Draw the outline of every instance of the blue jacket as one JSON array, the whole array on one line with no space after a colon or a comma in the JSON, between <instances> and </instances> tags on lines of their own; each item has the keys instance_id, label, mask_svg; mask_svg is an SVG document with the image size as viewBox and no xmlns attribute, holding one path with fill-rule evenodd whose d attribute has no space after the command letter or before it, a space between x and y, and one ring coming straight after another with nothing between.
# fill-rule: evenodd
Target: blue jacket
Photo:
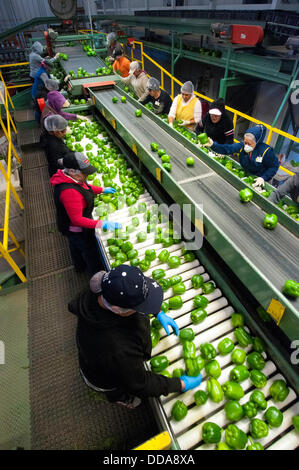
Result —
<instances>
[{"instance_id":1,"label":"blue jacket","mask_svg":"<svg viewBox=\"0 0 299 470\"><path fill-rule=\"evenodd\" d=\"M40 77L40 75L45 74L47 75L49 79L51 78L49 74L46 69L42 66L38 69L38 70L35 75L34 81L31 92L32 98L39 98L44 90L46 90L46 88L43 81Z\"/></svg>"},{"instance_id":2,"label":"blue jacket","mask_svg":"<svg viewBox=\"0 0 299 470\"><path fill-rule=\"evenodd\" d=\"M273 148L263 142L266 132L265 126L261 125L257 125L247 130L246 133L250 133L254 135L257 143L255 149L250 153L244 152L244 143L226 144L221 145L216 142L215 141L211 149L217 153L227 155L236 153L240 153L239 160L241 165L245 171L262 178L266 181L269 181L276 173L279 167L279 162L274 152Z\"/></svg>"}]
</instances>

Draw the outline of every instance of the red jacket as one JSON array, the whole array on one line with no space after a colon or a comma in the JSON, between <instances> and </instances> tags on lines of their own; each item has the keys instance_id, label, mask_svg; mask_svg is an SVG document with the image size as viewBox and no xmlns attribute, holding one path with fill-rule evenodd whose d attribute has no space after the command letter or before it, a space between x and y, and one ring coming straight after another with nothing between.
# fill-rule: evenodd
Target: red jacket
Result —
<instances>
[{"instance_id":1,"label":"red jacket","mask_svg":"<svg viewBox=\"0 0 299 470\"><path fill-rule=\"evenodd\" d=\"M87 218L82 216L83 211L87 205L85 198L79 192L72 188L61 191L60 197L60 202L63 204L71 222L71 226L91 229L98 228L102 227L102 221L95 220ZM72 178L65 174L62 170L58 170L56 174L51 177L50 182L53 187L56 185L63 183L69 183L73 184L77 182L75 182ZM95 194L101 194L104 189L100 187L89 185L92 189ZM76 183L83 188L88 189L86 183Z\"/></svg>"}]
</instances>

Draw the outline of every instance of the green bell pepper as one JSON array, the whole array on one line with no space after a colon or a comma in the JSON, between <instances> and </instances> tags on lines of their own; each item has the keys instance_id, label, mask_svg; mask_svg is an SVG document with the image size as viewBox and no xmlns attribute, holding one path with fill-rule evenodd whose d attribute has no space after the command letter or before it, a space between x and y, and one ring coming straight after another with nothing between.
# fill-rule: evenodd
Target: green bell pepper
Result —
<instances>
[{"instance_id":1,"label":"green bell pepper","mask_svg":"<svg viewBox=\"0 0 299 470\"><path fill-rule=\"evenodd\" d=\"M159 149L158 152L158 156L161 157L166 154L166 153L165 149Z\"/></svg>"},{"instance_id":2,"label":"green bell pepper","mask_svg":"<svg viewBox=\"0 0 299 470\"><path fill-rule=\"evenodd\" d=\"M138 267L141 261L139 258L135 258L130 260L130 265L132 266L136 266Z\"/></svg>"},{"instance_id":3,"label":"green bell pepper","mask_svg":"<svg viewBox=\"0 0 299 470\"><path fill-rule=\"evenodd\" d=\"M135 249L130 250L128 253L127 251L127 256L128 260L136 259L138 256L138 251Z\"/></svg>"},{"instance_id":4,"label":"green bell pepper","mask_svg":"<svg viewBox=\"0 0 299 470\"><path fill-rule=\"evenodd\" d=\"M155 152L158 152L159 148L159 145L155 142L154 142L150 144L151 150Z\"/></svg>"},{"instance_id":5,"label":"green bell pepper","mask_svg":"<svg viewBox=\"0 0 299 470\"><path fill-rule=\"evenodd\" d=\"M241 404L237 401L229 401L225 403L224 409L226 416L226 418L230 421L236 421L240 420L243 416L243 409Z\"/></svg>"},{"instance_id":6,"label":"green bell pepper","mask_svg":"<svg viewBox=\"0 0 299 470\"><path fill-rule=\"evenodd\" d=\"M206 133L202 133L198 135L198 139L201 144L205 144L207 143L209 139L207 134Z\"/></svg>"},{"instance_id":7,"label":"green bell pepper","mask_svg":"<svg viewBox=\"0 0 299 470\"><path fill-rule=\"evenodd\" d=\"M184 283L178 283L176 284L172 287L173 291L174 296L175 295L179 295L183 294L186 290L186 287Z\"/></svg>"},{"instance_id":8,"label":"green bell pepper","mask_svg":"<svg viewBox=\"0 0 299 470\"><path fill-rule=\"evenodd\" d=\"M225 442L222 442L218 443L216 451L217 450L222 451L229 450L233 450L232 448L228 446Z\"/></svg>"},{"instance_id":9,"label":"green bell pepper","mask_svg":"<svg viewBox=\"0 0 299 470\"><path fill-rule=\"evenodd\" d=\"M256 451L259 450L264 450L264 447L258 442L254 442L251 437L252 436L249 436L250 444L251 445L247 446L246 450Z\"/></svg>"},{"instance_id":10,"label":"green bell pepper","mask_svg":"<svg viewBox=\"0 0 299 470\"><path fill-rule=\"evenodd\" d=\"M170 255L169 251L165 249L163 249L158 256L158 258L161 262L162 263L168 262L167 261Z\"/></svg>"},{"instance_id":11,"label":"green bell pepper","mask_svg":"<svg viewBox=\"0 0 299 470\"><path fill-rule=\"evenodd\" d=\"M166 292L170 287L170 283L168 279L162 279L158 281L160 285L162 288L163 292Z\"/></svg>"},{"instance_id":12,"label":"green bell pepper","mask_svg":"<svg viewBox=\"0 0 299 470\"><path fill-rule=\"evenodd\" d=\"M142 111L139 109L138 108L135 112L135 116L137 117L141 117L142 115Z\"/></svg>"},{"instance_id":13,"label":"green bell pepper","mask_svg":"<svg viewBox=\"0 0 299 470\"><path fill-rule=\"evenodd\" d=\"M164 370L160 372L159 373L159 374L169 378L171 378L171 375L169 371L165 370Z\"/></svg>"},{"instance_id":14,"label":"green bell pepper","mask_svg":"<svg viewBox=\"0 0 299 470\"><path fill-rule=\"evenodd\" d=\"M207 393L202 390L197 390L199 391L195 392L194 397L195 404L198 406L202 406L203 405L207 402L208 398L208 397Z\"/></svg>"},{"instance_id":15,"label":"green bell pepper","mask_svg":"<svg viewBox=\"0 0 299 470\"><path fill-rule=\"evenodd\" d=\"M179 336L179 338L181 342L188 341L193 341L194 337L195 339L195 334L192 328L183 328L185 329L180 329Z\"/></svg>"},{"instance_id":16,"label":"green bell pepper","mask_svg":"<svg viewBox=\"0 0 299 470\"><path fill-rule=\"evenodd\" d=\"M162 310L165 314L169 309L169 306L167 302L165 301L163 301L161 305L161 312Z\"/></svg>"},{"instance_id":17,"label":"green bell pepper","mask_svg":"<svg viewBox=\"0 0 299 470\"><path fill-rule=\"evenodd\" d=\"M205 361L203 357L200 355L199 354L196 358L196 359L198 366L199 370L201 371L205 365Z\"/></svg>"},{"instance_id":18,"label":"green bell pepper","mask_svg":"<svg viewBox=\"0 0 299 470\"><path fill-rule=\"evenodd\" d=\"M236 348L233 352L231 356L231 359L233 363L239 365L243 364L246 358L246 352L243 350Z\"/></svg>"},{"instance_id":19,"label":"green bell pepper","mask_svg":"<svg viewBox=\"0 0 299 470\"><path fill-rule=\"evenodd\" d=\"M213 402L218 403L222 401L223 399L223 391L221 386L219 382L215 378L211 377L207 382L206 388L207 386L207 392L209 397Z\"/></svg>"},{"instance_id":20,"label":"green bell pepper","mask_svg":"<svg viewBox=\"0 0 299 470\"><path fill-rule=\"evenodd\" d=\"M145 252L145 258L150 259L148 260L152 261L156 259L156 251L153 249L147 249Z\"/></svg>"},{"instance_id":21,"label":"green bell pepper","mask_svg":"<svg viewBox=\"0 0 299 470\"><path fill-rule=\"evenodd\" d=\"M170 156L166 154L165 154L161 156L161 159L162 163L170 163Z\"/></svg>"},{"instance_id":22,"label":"green bell pepper","mask_svg":"<svg viewBox=\"0 0 299 470\"><path fill-rule=\"evenodd\" d=\"M139 268L142 272L146 272L150 267L151 262L149 261L151 260L145 259L143 260L139 263Z\"/></svg>"},{"instance_id":23,"label":"green bell pepper","mask_svg":"<svg viewBox=\"0 0 299 470\"><path fill-rule=\"evenodd\" d=\"M258 337L254 337L253 340L252 346L255 351L260 353L264 352L266 347L264 341Z\"/></svg>"},{"instance_id":24,"label":"green bell pepper","mask_svg":"<svg viewBox=\"0 0 299 470\"><path fill-rule=\"evenodd\" d=\"M251 401L249 401L243 405L243 413L247 418L251 419L256 416L258 409L257 411L257 407L255 403Z\"/></svg>"},{"instance_id":25,"label":"green bell pepper","mask_svg":"<svg viewBox=\"0 0 299 470\"><path fill-rule=\"evenodd\" d=\"M196 358L189 358L185 359L185 366L186 372L188 376L196 377L200 372Z\"/></svg>"},{"instance_id":26,"label":"green bell pepper","mask_svg":"<svg viewBox=\"0 0 299 470\"><path fill-rule=\"evenodd\" d=\"M252 382L255 386L257 388L264 388L267 383L267 377L261 371L254 369L250 372L250 378Z\"/></svg>"},{"instance_id":27,"label":"green bell pepper","mask_svg":"<svg viewBox=\"0 0 299 470\"><path fill-rule=\"evenodd\" d=\"M169 163L163 163L162 165L165 170L169 172L171 171L172 167L173 166Z\"/></svg>"},{"instance_id":28,"label":"green bell pepper","mask_svg":"<svg viewBox=\"0 0 299 470\"><path fill-rule=\"evenodd\" d=\"M127 261L127 257L125 253L121 252L118 252L115 257L117 262L118 260L120 263L121 264L125 263Z\"/></svg>"},{"instance_id":29,"label":"green bell pepper","mask_svg":"<svg viewBox=\"0 0 299 470\"><path fill-rule=\"evenodd\" d=\"M109 247L108 250L111 257L115 257L116 255L120 250L120 248L114 245L113 245Z\"/></svg>"},{"instance_id":30,"label":"green bell pepper","mask_svg":"<svg viewBox=\"0 0 299 470\"><path fill-rule=\"evenodd\" d=\"M204 283L202 275L196 274L192 276L191 280L192 286L194 289L198 289L202 287L203 283Z\"/></svg>"},{"instance_id":31,"label":"green bell pepper","mask_svg":"<svg viewBox=\"0 0 299 470\"><path fill-rule=\"evenodd\" d=\"M159 330L163 327L162 326L160 322L157 318L154 318L152 322L151 323L151 327L156 329Z\"/></svg>"},{"instance_id":32,"label":"green bell pepper","mask_svg":"<svg viewBox=\"0 0 299 470\"><path fill-rule=\"evenodd\" d=\"M215 286L213 282L208 282L203 284L202 289L203 294L207 295L213 292L214 292L215 288Z\"/></svg>"},{"instance_id":33,"label":"green bell pepper","mask_svg":"<svg viewBox=\"0 0 299 470\"><path fill-rule=\"evenodd\" d=\"M252 190L248 188L243 188L245 189L240 190L239 195L240 200L245 203L250 202L253 197L253 192Z\"/></svg>"},{"instance_id":34,"label":"green bell pepper","mask_svg":"<svg viewBox=\"0 0 299 470\"><path fill-rule=\"evenodd\" d=\"M154 328L151 328L150 332L152 345L153 348L157 345L160 339L160 334L158 330Z\"/></svg>"},{"instance_id":35,"label":"green bell pepper","mask_svg":"<svg viewBox=\"0 0 299 470\"><path fill-rule=\"evenodd\" d=\"M231 370L229 376L232 381L240 383L241 382L247 379L248 379L250 373L249 372L248 368L244 365L238 365Z\"/></svg>"},{"instance_id":36,"label":"green bell pepper","mask_svg":"<svg viewBox=\"0 0 299 470\"><path fill-rule=\"evenodd\" d=\"M221 369L219 364L217 360L214 359L214 360L209 361L205 366L205 370L208 376L217 379L220 377L221 373Z\"/></svg>"},{"instance_id":37,"label":"green bell pepper","mask_svg":"<svg viewBox=\"0 0 299 470\"><path fill-rule=\"evenodd\" d=\"M132 225L135 227L139 226L140 223L138 217L133 217L131 220Z\"/></svg>"},{"instance_id":38,"label":"green bell pepper","mask_svg":"<svg viewBox=\"0 0 299 470\"><path fill-rule=\"evenodd\" d=\"M226 398L233 400L239 400L244 396L244 392L240 384L231 381L227 381L223 386L222 384L222 389Z\"/></svg>"},{"instance_id":39,"label":"green bell pepper","mask_svg":"<svg viewBox=\"0 0 299 470\"><path fill-rule=\"evenodd\" d=\"M298 432L299 434L299 415L296 415L292 417L292 423L297 434Z\"/></svg>"},{"instance_id":40,"label":"green bell pepper","mask_svg":"<svg viewBox=\"0 0 299 470\"><path fill-rule=\"evenodd\" d=\"M178 275L175 275L169 278L170 284L172 286L176 285L177 284L181 283L182 279L182 276Z\"/></svg>"},{"instance_id":41,"label":"green bell pepper","mask_svg":"<svg viewBox=\"0 0 299 470\"><path fill-rule=\"evenodd\" d=\"M243 327L239 327L234 330L234 335L239 344L243 347L247 347L248 345L252 343L252 338L246 331Z\"/></svg>"},{"instance_id":42,"label":"green bell pepper","mask_svg":"<svg viewBox=\"0 0 299 470\"><path fill-rule=\"evenodd\" d=\"M197 308L191 312L191 320L193 324L197 324L202 322L207 316L207 311L202 308Z\"/></svg>"},{"instance_id":43,"label":"green bell pepper","mask_svg":"<svg viewBox=\"0 0 299 470\"><path fill-rule=\"evenodd\" d=\"M244 449L247 443L248 439L247 435L240 429L235 425L233 424L229 424L225 431L225 440L228 445L232 448L236 450L240 450Z\"/></svg>"},{"instance_id":44,"label":"green bell pepper","mask_svg":"<svg viewBox=\"0 0 299 470\"><path fill-rule=\"evenodd\" d=\"M194 306L197 307L205 308L209 303L209 300L205 297L201 295L198 294L194 297L193 302Z\"/></svg>"},{"instance_id":45,"label":"green bell pepper","mask_svg":"<svg viewBox=\"0 0 299 470\"><path fill-rule=\"evenodd\" d=\"M209 343L204 343L200 345L200 350L201 354L205 360L211 360L215 358L217 354L217 352L213 345Z\"/></svg>"},{"instance_id":46,"label":"green bell pepper","mask_svg":"<svg viewBox=\"0 0 299 470\"><path fill-rule=\"evenodd\" d=\"M183 355L184 359L194 359L196 356L196 348L195 344L192 341L186 340L183 343Z\"/></svg>"},{"instance_id":47,"label":"green bell pepper","mask_svg":"<svg viewBox=\"0 0 299 470\"><path fill-rule=\"evenodd\" d=\"M147 233L145 232L139 232L136 237L137 237L137 241L138 243L143 242L147 239Z\"/></svg>"},{"instance_id":48,"label":"green bell pepper","mask_svg":"<svg viewBox=\"0 0 299 470\"><path fill-rule=\"evenodd\" d=\"M267 436L269 432L269 428L267 424L263 421L257 418L255 418L251 420L250 425L250 433L254 439L259 439L263 438Z\"/></svg>"},{"instance_id":49,"label":"green bell pepper","mask_svg":"<svg viewBox=\"0 0 299 470\"><path fill-rule=\"evenodd\" d=\"M179 378L184 375L185 375L185 370L181 368L177 368L173 370L172 377L176 377Z\"/></svg>"},{"instance_id":50,"label":"green bell pepper","mask_svg":"<svg viewBox=\"0 0 299 470\"><path fill-rule=\"evenodd\" d=\"M169 362L167 357L164 355L160 356L157 356L151 359L150 362L151 368L153 371L153 372L157 373L165 369L169 366Z\"/></svg>"},{"instance_id":51,"label":"green bell pepper","mask_svg":"<svg viewBox=\"0 0 299 470\"><path fill-rule=\"evenodd\" d=\"M289 393L289 390L284 380L275 380L271 386L269 392L274 401L278 401L280 402L284 401L287 397Z\"/></svg>"},{"instance_id":52,"label":"green bell pepper","mask_svg":"<svg viewBox=\"0 0 299 470\"><path fill-rule=\"evenodd\" d=\"M177 295L178 296L171 297L168 302L169 302L169 308L172 310L176 310L181 308L183 304L183 302L181 296Z\"/></svg>"},{"instance_id":53,"label":"green bell pepper","mask_svg":"<svg viewBox=\"0 0 299 470\"><path fill-rule=\"evenodd\" d=\"M263 392L259 390L255 390L250 396L250 402L253 402L255 405L257 409L265 410L267 407L267 402L265 398L265 396Z\"/></svg>"},{"instance_id":54,"label":"green bell pepper","mask_svg":"<svg viewBox=\"0 0 299 470\"><path fill-rule=\"evenodd\" d=\"M181 400L177 400L174 404L171 410L171 417L176 421L180 421L184 418L185 418L188 412L188 409L186 405Z\"/></svg>"},{"instance_id":55,"label":"green bell pepper","mask_svg":"<svg viewBox=\"0 0 299 470\"><path fill-rule=\"evenodd\" d=\"M244 316L242 314L238 313L233 313L231 317L231 319L232 323L235 328L244 326Z\"/></svg>"},{"instance_id":56,"label":"green bell pepper","mask_svg":"<svg viewBox=\"0 0 299 470\"><path fill-rule=\"evenodd\" d=\"M155 269L152 273L152 278L157 281L158 281L163 278L164 278L166 274L164 270L162 269Z\"/></svg>"},{"instance_id":57,"label":"green bell pepper","mask_svg":"<svg viewBox=\"0 0 299 470\"><path fill-rule=\"evenodd\" d=\"M250 368L254 369L261 370L265 367L266 363L262 355L258 352L255 351L247 355L247 363Z\"/></svg>"},{"instance_id":58,"label":"green bell pepper","mask_svg":"<svg viewBox=\"0 0 299 470\"><path fill-rule=\"evenodd\" d=\"M276 227L278 222L278 218L277 218L276 214L266 214L264 218L264 220L263 224L265 228L272 230Z\"/></svg>"},{"instance_id":59,"label":"green bell pepper","mask_svg":"<svg viewBox=\"0 0 299 470\"><path fill-rule=\"evenodd\" d=\"M229 338L224 338L223 340L219 342L217 347L219 354L223 356L228 354L233 351L234 347L234 345L233 341Z\"/></svg>"},{"instance_id":60,"label":"green bell pepper","mask_svg":"<svg viewBox=\"0 0 299 470\"><path fill-rule=\"evenodd\" d=\"M275 427L275 428L280 426L282 424L283 420L283 414L280 410L273 406L270 406L266 411L264 417L266 421L271 428Z\"/></svg>"},{"instance_id":61,"label":"green bell pepper","mask_svg":"<svg viewBox=\"0 0 299 470\"><path fill-rule=\"evenodd\" d=\"M283 294L296 298L299 297L299 282L297 282L293 280L287 280L284 285L282 291Z\"/></svg>"},{"instance_id":62,"label":"green bell pepper","mask_svg":"<svg viewBox=\"0 0 299 470\"><path fill-rule=\"evenodd\" d=\"M185 262L193 262L196 258L195 254L192 252L187 252L183 255L184 257Z\"/></svg>"},{"instance_id":63,"label":"green bell pepper","mask_svg":"<svg viewBox=\"0 0 299 470\"><path fill-rule=\"evenodd\" d=\"M181 263L180 258L177 256L170 256L168 259L168 263L169 267L173 269L179 267Z\"/></svg>"},{"instance_id":64,"label":"green bell pepper","mask_svg":"<svg viewBox=\"0 0 299 470\"><path fill-rule=\"evenodd\" d=\"M220 442L221 438L222 429L216 424L212 422L205 422L203 426L202 427L202 439L205 443L209 444L218 443Z\"/></svg>"}]
</instances>

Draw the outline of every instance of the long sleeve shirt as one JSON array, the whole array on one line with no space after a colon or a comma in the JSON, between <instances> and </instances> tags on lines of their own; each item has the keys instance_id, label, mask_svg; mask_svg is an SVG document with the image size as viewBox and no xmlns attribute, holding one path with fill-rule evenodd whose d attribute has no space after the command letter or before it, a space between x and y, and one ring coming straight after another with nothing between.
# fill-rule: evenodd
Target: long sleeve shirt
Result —
<instances>
[{"instance_id":1,"label":"long sleeve shirt","mask_svg":"<svg viewBox=\"0 0 299 470\"><path fill-rule=\"evenodd\" d=\"M194 107L194 120L197 125L201 120L202 114L202 109L201 104L199 100L198 99ZM174 99L168 116L174 118L172 119L176 119L177 109L177 104L178 96L174 98ZM184 107L189 105L191 101L195 96L193 93L190 98L187 102L182 101L182 106Z\"/></svg>"}]
</instances>

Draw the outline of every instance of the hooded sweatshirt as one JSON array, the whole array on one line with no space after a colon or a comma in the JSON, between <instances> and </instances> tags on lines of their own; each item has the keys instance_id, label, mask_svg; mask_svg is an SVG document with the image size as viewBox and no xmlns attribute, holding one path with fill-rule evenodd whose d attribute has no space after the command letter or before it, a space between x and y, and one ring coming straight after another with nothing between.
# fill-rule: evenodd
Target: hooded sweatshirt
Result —
<instances>
[{"instance_id":1,"label":"hooded sweatshirt","mask_svg":"<svg viewBox=\"0 0 299 470\"><path fill-rule=\"evenodd\" d=\"M246 133L250 133L254 135L256 140L256 146L252 152L248 153L244 152L244 143L226 144L221 145L216 142L210 148L217 153L225 155L239 153L240 163L244 170L252 174L262 178L266 181L268 181L274 177L279 167L279 162L274 152L273 148L263 142L266 132L266 127L262 125L258 125L248 129Z\"/></svg>"},{"instance_id":2,"label":"hooded sweatshirt","mask_svg":"<svg viewBox=\"0 0 299 470\"><path fill-rule=\"evenodd\" d=\"M212 140L220 144L233 144L234 132L233 124L231 120L226 113L225 108L224 101L221 99L219 99L210 104L210 109L216 109L220 110L222 114L218 123L213 123L210 116L211 116L209 112L203 117L202 123L203 129Z\"/></svg>"},{"instance_id":3,"label":"hooded sweatshirt","mask_svg":"<svg viewBox=\"0 0 299 470\"><path fill-rule=\"evenodd\" d=\"M88 217L83 217L83 211L87 206L86 200L82 194L74 188L70 187L63 190L60 195L60 203L63 205L70 220L70 231L78 232L84 228L91 229L100 228L102 225L102 221L86 218ZM101 194L104 188L85 184L85 182L79 183L59 169L55 175L50 179L50 183L54 189L55 185L63 184L78 185L85 189L92 188L94 194Z\"/></svg>"},{"instance_id":4,"label":"hooded sweatshirt","mask_svg":"<svg viewBox=\"0 0 299 470\"><path fill-rule=\"evenodd\" d=\"M35 77L35 75L39 68L43 59L42 55L43 51L43 47L41 43L37 41L32 45L31 52L29 55L30 69L30 76L33 80ZM52 58L54 59L49 59L52 63L56 59Z\"/></svg>"},{"instance_id":5,"label":"hooded sweatshirt","mask_svg":"<svg viewBox=\"0 0 299 470\"><path fill-rule=\"evenodd\" d=\"M166 395L172 392L181 392L180 378L168 378L161 375L146 371L143 363L151 357L152 346L150 332L150 322L148 316L137 312L127 317L122 317L101 307L98 303L98 295L86 291L75 298L69 305L69 310L78 317L77 330L77 344L79 355L79 365L84 375L92 385L105 389L119 388L135 396L144 397Z\"/></svg>"},{"instance_id":6,"label":"hooded sweatshirt","mask_svg":"<svg viewBox=\"0 0 299 470\"><path fill-rule=\"evenodd\" d=\"M271 193L268 199L272 202L277 203L279 203L280 199L284 196L286 195L290 196L295 203L299 204L299 171L294 174L294 175L290 177L282 184L275 190Z\"/></svg>"},{"instance_id":7,"label":"hooded sweatshirt","mask_svg":"<svg viewBox=\"0 0 299 470\"><path fill-rule=\"evenodd\" d=\"M67 120L77 120L77 115L69 113L62 111L62 107L66 100L66 99L60 92L56 91L52 91L48 93L47 98L47 102L43 110L41 120L41 126L44 127L43 125L44 121L47 117L51 115L58 114L60 115Z\"/></svg>"}]
</instances>

